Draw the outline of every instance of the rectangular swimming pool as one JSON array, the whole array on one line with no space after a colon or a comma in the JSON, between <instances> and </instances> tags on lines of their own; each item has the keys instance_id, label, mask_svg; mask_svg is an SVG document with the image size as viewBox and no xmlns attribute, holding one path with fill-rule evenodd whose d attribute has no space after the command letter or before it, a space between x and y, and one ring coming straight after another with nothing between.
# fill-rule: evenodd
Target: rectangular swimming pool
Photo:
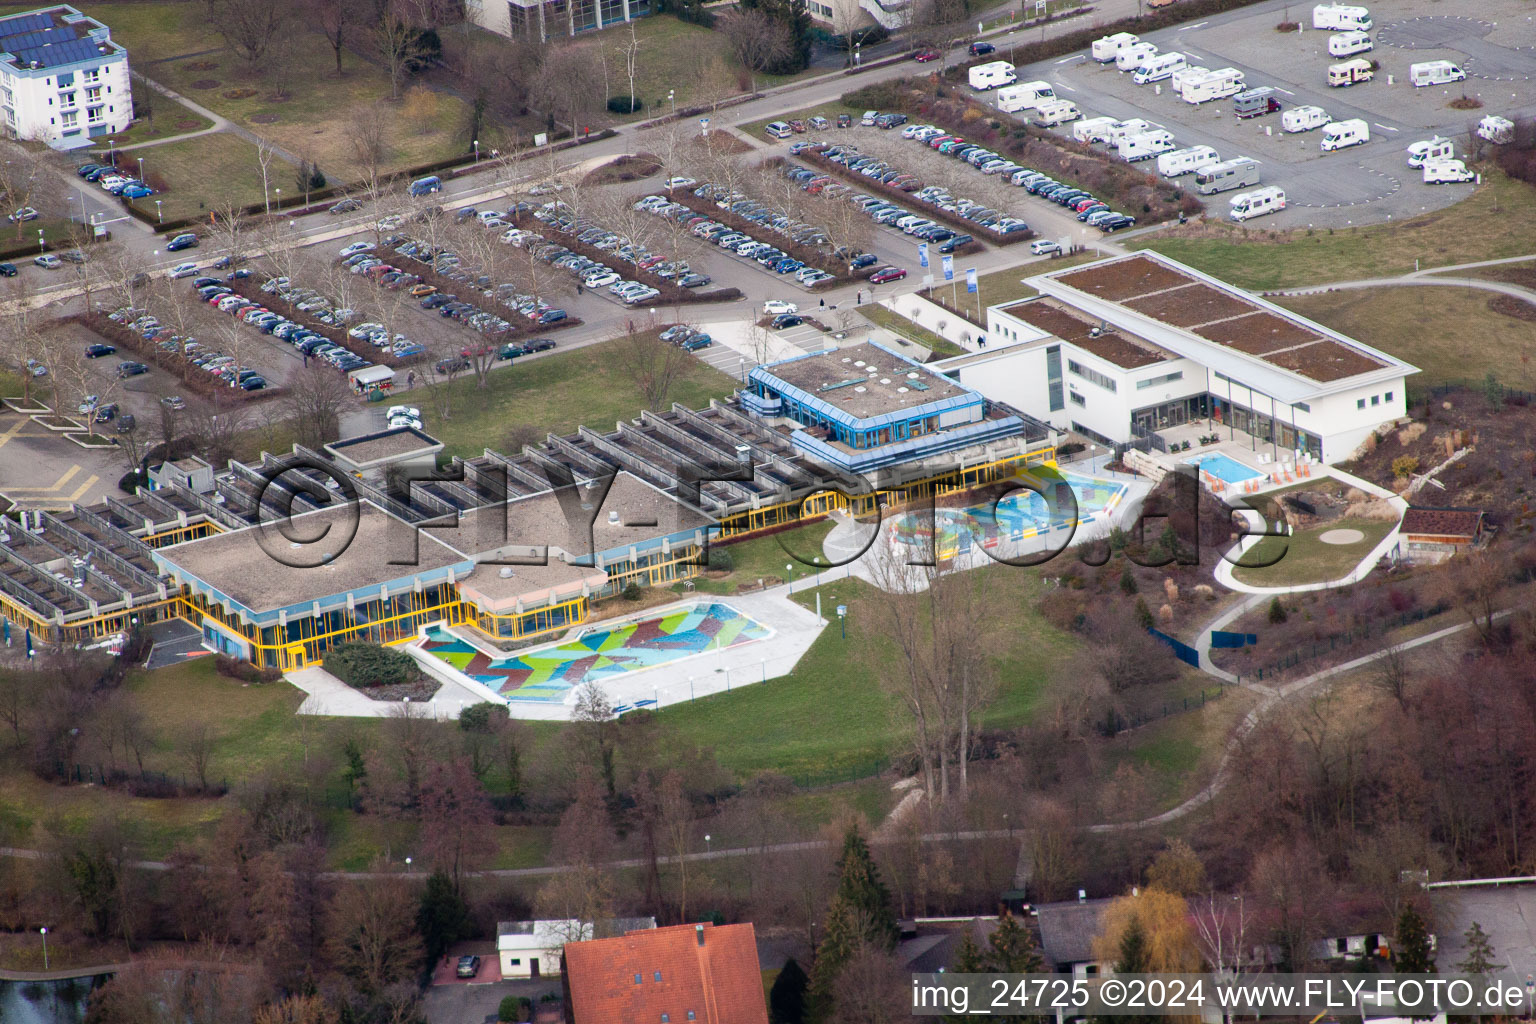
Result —
<instances>
[{"instance_id":1,"label":"rectangular swimming pool","mask_svg":"<svg viewBox=\"0 0 1536 1024\"><path fill-rule=\"evenodd\" d=\"M1186 464L1193 465L1228 484L1240 484L1253 479L1265 476L1262 472L1251 468L1222 453L1207 453L1184 460Z\"/></svg>"}]
</instances>

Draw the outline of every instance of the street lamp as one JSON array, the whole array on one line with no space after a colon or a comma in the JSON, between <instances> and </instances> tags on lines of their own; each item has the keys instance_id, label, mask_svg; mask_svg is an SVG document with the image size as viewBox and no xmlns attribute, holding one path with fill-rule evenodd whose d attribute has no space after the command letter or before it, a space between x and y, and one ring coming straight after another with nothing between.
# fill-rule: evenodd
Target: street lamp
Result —
<instances>
[{"instance_id":1,"label":"street lamp","mask_svg":"<svg viewBox=\"0 0 1536 1024\"><path fill-rule=\"evenodd\" d=\"M163 223L163 215L162 200L156 198L155 203L157 210L157 218L159 223Z\"/></svg>"},{"instance_id":2,"label":"street lamp","mask_svg":"<svg viewBox=\"0 0 1536 1024\"><path fill-rule=\"evenodd\" d=\"M49 961L46 938L48 931L48 927L42 926L40 932L42 939L45 972L49 969Z\"/></svg>"},{"instance_id":3,"label":"street lamp","mask_svg":"<svg viewBox=\"0 0 1536 1024\"><path fill-rule=\"evenodd\" d=\"M836 607L836 613L840 623L842 639L846 640L846 624L847 606L839 603Z\"/></svg>"},{"instance_id":4,"label":"street lamp","mask_svg":"<svg viewBox=\"0 0 1536 1024\"><path fill-rule=\"evenodd\" d=\"M276 196L276 202L281 210L281 187L274 187L274 191Z\"/></svg>"},{"instance_id":5,"label":"street lamp","mask_svg":"<svg viewBox=\"0 0 1536 1024\"><path fill-rule=\"evenodd\" d=\"M789 594L793 594L793 567L792 563L786 563L786 573L789 586Z\"/></svg>"},{"instance_id":6,"label":"street lamp","mask_svg":"<svg viewBox=\"0 0 1536 1024\"><path fill-rule=\"evenodd\" d=\"M706 844L706 850L707 856L711 851L711 835L707 833L704 837Z\"/></svg>"},{"instance_id":7,"label":"street lamp","mask_svg":"<svg viewBox=\"0 0 1536 1024\"><path fill-rule=\"evenodd\" d=\"M671 106L671 111L674 116L676 112L675 95L675 89L669 89L668 100Z\"/></svg>"},{"instance_id":8,"label":"street lamp","mask_svg":"<svg viewBox=\"0 0 1536 1024\"><path fill-rule=\"evenodd\" d=\"M406 868L407 873L409 874L412 863L412 857L407 856L404 861Z\"/></svg>"},{"instance_id":9,"label":"street lamp","mask_svg":"<svg viewBox=\"0 0 1536 1024\"><path fill-rule=\"evenodd\" d=\"M478 139L471 141L474 148L475 160L476 165L479 158Z\"/></svg>"},{"instance_id":10,"label":"street lamp","mask_svg":"<svg viewBox=\"0 0 1536 1024\"><path fill-rule=\"evenodd\" d=\"M142 183L143 179L143 167L144 157L138 157L137 159L139 167L139 179Z\"/></svg>"},{"instance_id":11,"label":"street lamp","mask_svg":"<svg viewBox=\"0 0 1536 1024\"><path fill-rule=\"evenodd\" d=\"M46 243L44 237L44 230L40 227L38 230L40 253L46 252Z\"/></svg>"}]
</instances>

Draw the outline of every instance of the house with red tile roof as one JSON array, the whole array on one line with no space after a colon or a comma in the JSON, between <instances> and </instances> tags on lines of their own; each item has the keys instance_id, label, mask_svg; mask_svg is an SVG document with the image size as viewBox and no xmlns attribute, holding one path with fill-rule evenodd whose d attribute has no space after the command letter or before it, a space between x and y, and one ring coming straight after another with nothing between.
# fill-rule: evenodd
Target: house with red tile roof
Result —
<instances>
[{"instance_id":1,"label":"house with red tile roof","mask_svg":"<svg viewBox=\"0 0 1536 1024\"><path fill-rule=\"evenodd\" d=\"M717 926L711 924L683 925L629 932L619 937L570 943L565 946L566 1017L568 1024L768 1024L767 1011L753 925L749 923Z\"/></svg>"}]
</instances>

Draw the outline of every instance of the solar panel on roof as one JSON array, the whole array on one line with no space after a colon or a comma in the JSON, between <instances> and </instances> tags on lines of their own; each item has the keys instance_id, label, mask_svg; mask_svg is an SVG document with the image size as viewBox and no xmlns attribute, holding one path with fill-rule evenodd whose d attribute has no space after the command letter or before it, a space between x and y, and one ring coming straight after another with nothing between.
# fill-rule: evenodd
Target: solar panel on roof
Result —
<instances>
[{"instance_id":1,"label":"solar panel on roof","mask_svg":"<svg viewBox=\"0 0 1536 1024\"><path fill-rule=\"evenodd\" d=\"M11 18L0 19L0 34L6 35L39 30L52 26L53 22L51 16L45 13L32 13L30 14L18 15Z\"/></svg>"},{"instance_id":2,"label":"solar panel on roof","mask_svg":"<svg viewBox=\"0 0 1536 1024\"><path fill-rule=\"evenodd\" d=\"M88 39L82 39L19 51L15 51L19 62L26 64L36 61L40 67L49 68L85 61L100 57L100 52L96 43Z\"/></svg>"}]
</instances>

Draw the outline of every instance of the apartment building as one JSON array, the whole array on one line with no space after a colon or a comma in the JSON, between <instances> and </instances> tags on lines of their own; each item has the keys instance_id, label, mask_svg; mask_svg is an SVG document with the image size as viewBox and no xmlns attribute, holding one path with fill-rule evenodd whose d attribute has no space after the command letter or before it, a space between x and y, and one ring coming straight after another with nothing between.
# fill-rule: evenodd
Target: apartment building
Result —
<instances>
[{"instance_id":1,"label":"apartment building","mask_svg":"<svg viewBox=\"0 0 1536 1024\"><path fill-rule=\"evenodd\" d=\"M6 134L13 138L43 141L53 148L67 150L89 145L92 139L125 130L132 118L132 99L127 50L110 40L110 28L66 4L0 17L0 107Z\"/></svg>"}]
</instances>

